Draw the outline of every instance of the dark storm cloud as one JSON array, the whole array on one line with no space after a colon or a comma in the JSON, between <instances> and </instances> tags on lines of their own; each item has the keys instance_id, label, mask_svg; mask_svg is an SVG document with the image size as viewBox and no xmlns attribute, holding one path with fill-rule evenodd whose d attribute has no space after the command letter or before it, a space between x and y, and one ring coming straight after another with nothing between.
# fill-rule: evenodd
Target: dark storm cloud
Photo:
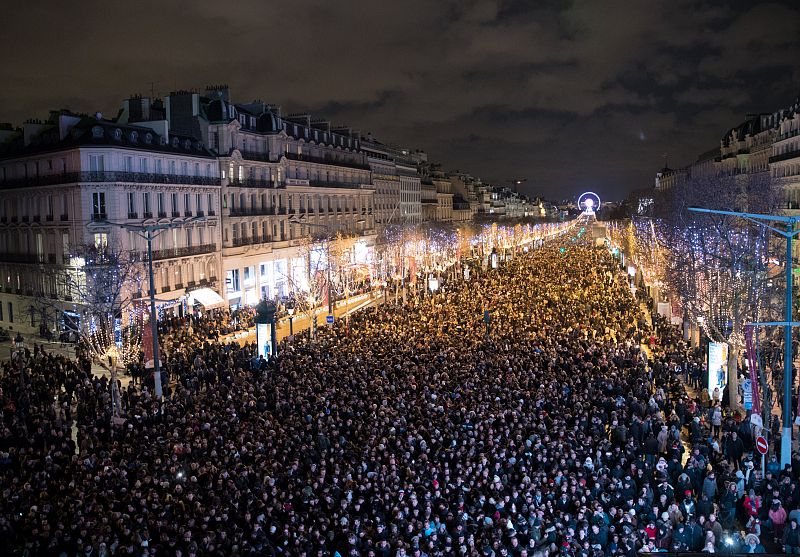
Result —
<instances>
[{"instance_id":1,"label":"dark storm cloud","mask_svg":"<svg viewBox=\"0 0 800 557\"><path fill-rule=\"evenodd\" d=\"M604 0L490 1L300 1L176 2L147 0L134 2L88 0L80 3L30 2L5 6L2 45L3 86L0 90L0 119L19 123L27 117L43 117L50 108L69 107L79 111L114 113L125 96L228 82L237 100L260 98L292 110L308 110L395 143L425 150L448 167L499 180L526 176L529 191L554 197L571 195L585 187L601 189L607 197L621 197L631 189L650 185L666 151L674 164L687 164L698 154L715 146L723 133L750 112L772 111L792 101L800 88L800 9L793 3Z\"/></svg>"}]
</instances>

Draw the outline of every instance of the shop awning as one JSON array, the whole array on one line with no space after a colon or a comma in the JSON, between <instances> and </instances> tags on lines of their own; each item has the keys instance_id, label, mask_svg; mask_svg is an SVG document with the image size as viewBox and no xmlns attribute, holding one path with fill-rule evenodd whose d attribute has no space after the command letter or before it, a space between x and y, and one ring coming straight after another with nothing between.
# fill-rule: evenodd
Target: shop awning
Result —
<instances>
[{"instance_id":1,"label":"shop awning","mask_svg":"<svg viewBox=\"0 0 800 557\"><path fill-rule=\"evenodd\" d=\"M204 287L191 291L188 295L190 303L198 303L203 306L206 310L214 309L225 306L226 304L223 298L211 288Z\"/></svg>"}]
</instances>

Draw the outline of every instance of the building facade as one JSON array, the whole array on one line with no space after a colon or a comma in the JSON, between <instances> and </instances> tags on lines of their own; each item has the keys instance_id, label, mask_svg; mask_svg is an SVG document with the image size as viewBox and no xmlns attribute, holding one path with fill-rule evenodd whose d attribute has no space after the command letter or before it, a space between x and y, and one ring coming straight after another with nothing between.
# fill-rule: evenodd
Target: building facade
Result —
<instances>
[{"instance_id":1,"label":"building facade","mask_svg":"<svg viewBox=\"0 0 800 557\"><path fill-rule=\"evenodd\" d=\"M219 201L220 177L215 157L197 139L171 134L159 134L150 127L124 124L104 119L100 114L90 117L55 111L46 122L30 121L18 133L5 135L0 157L0 253L3 282L0 302L4 307L0 325L24 331L38 330L42 324L49 331L57 330L66 315L79 322L84 301L74 292L70 292L58 278L68 272L82 273L85 263L83 253L88 249L102 249L111 246L143 264L147 258L145 241L129 228L159 224L169 227L153 241L154 283L160 308L184 312L194 291L202 289L218 293L221 273ZM134 300L148 298L149 278L142 268L139 282L130 284L125 295Z\"/></svg>"},{"instance_id":2,"label":"building facade","mask_svg":"<svg viewBox=\"0 0 800 557\"><path fill-rule=\"evenodd\" d=\"M207 88L205 95L182 91L167 98L167 114L172 124L208 140L210 149L217 154L220 168L222 220L222 254L226 301L232 306L256 304L259 299L287 296L308 287L308 237L323 239L341 235L357 237L359 265L370 263L375 239L375 188L366 152L361 151L359 134L347 128L336 128L324 120L314 119L308 114L281 115L281 108L258 101L245 104L232 102L227 87Z\"/></svg>"}]
</instances>

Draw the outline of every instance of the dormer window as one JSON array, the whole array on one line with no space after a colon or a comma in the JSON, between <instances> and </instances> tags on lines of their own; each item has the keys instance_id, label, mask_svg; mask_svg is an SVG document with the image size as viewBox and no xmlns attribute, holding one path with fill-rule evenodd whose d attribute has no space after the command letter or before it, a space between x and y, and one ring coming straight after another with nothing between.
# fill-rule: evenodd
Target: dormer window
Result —
<instances>
[{"instance_id":1,"label":"dormer window","mask_svg":"<svg viewBox=\"0 0 800 557\"><path fill-rule=\"evenodd\" d=\"M138 141L138 132L136 131L131 131L130 134L130 141L135 143L136 142Z\"/></svg>"},{"instance_id":2,"label":"dormer window","mask_svg":"<svg viewBox=\"0 0 800 557\"><path fill-rule=\"evenodd\" d=\"M149 133L149 132L145 134L144 139L144 140L146 144L150 144L152 143L153 137L152 133Z\"/></svg>"},{"instance_id":3,"label":"dormer window","mask_svg":"<svg viewBox=\"0 0 800 557\"><path fill-rule=\"evenodd\" d=\"M172 141L172 147L174 148L178 148L179 146L179 139L177 138L173 138Z\"/></svg>"},{"instance_id":4,"label":"dormer window","mask_svg":"<svg viewBox=\"0 0 800 557\"><path fill-rule=\"evenodd\" d=\"M190 150L191 148L191 140L187 139L184 142L184 149L186 150Z\"/></svg>"},{"instance_id":5,"label":"dormer window","mask_svg":"<svg viewBox=\"0 0 800 557\"><path fill-rule=\"evenodd\" d=\"M94 126L92 129L92 134L93 138L102 138L103 136L103 130L101 126Z\"/></svg>"},{"instance_id":6,"label":"dormer window","mask_svg":"<svg viewBox=\"0 0 800 557\"><path fill-rule=\"evenodd\" d=\"M114 130L114 136L115 140L119 140L118 141L122 139L122 130L118 128Z\"/></svg>"}]
</instances>

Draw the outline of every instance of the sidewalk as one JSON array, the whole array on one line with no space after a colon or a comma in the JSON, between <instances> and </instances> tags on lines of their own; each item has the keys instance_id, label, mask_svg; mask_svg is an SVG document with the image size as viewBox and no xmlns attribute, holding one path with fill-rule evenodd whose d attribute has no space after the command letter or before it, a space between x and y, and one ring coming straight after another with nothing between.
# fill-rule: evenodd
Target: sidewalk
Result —
<instances>
[{"instance_id":1,"label":"sidewalk","mask_svg":"<svg viewBox=\"0 0 800 557\"><path fill-rule=\"evenodd\" d=\"M334 315L337 320L343 318L352 313L371 306L383 303L384 299L382 292L376 291L352 297L347 304L344 299L336 303L334 309ZM237 342L241 344L255 341L255 327L245 331L241 331L221 338L221 342ZM313 320L310 315L302 314L296 314L292 319L292 333L298 334L311 328ZM277 337L279 341L288 338L290 334L289 318L285 317L279 320L277 327ZM325 306L316 309L314 313L316 317L318 328L327 326L326 319L329 309Z\"/></svg>"}]
</instances>

